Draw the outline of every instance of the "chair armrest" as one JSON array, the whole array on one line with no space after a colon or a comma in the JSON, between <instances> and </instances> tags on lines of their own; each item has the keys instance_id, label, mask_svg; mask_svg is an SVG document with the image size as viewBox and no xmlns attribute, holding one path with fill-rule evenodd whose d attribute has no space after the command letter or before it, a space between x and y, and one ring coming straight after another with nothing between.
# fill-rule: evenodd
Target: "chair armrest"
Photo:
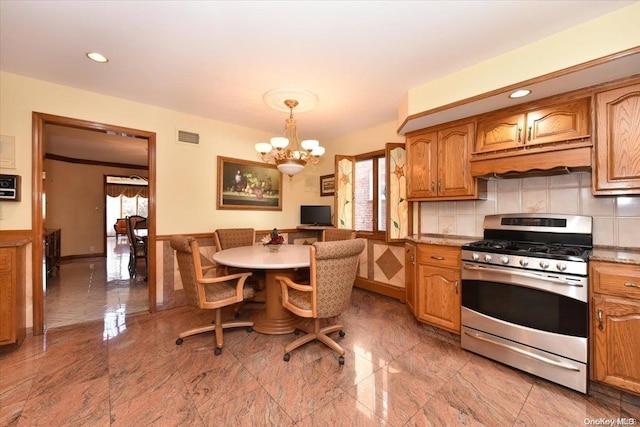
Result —
<instances>
[{"instance_id":1,"label":"chair armrest","mask_svg":"<svg viewBox=\"0 0 640 427\"><path fill-rule=\"evenodd\" d=\"M205 285L218 283L230 281L236 279L238 279L236 286L236 301L240 301L244 300L244 295L243 291L245 283L247 278L253 274L250 272L246 272L242 273L238 273L229 275L215 277L203 278L196 280L199 287L199 292L202 292L201 298L204 299L204 291Z\"/></svg>"},{"instance_id":2,"label":"chair armrest","mask_svg":"<svg viewBox=\"0 0 640 427\"><path fill-rule=\"evenodd\" d=\"M312 292L312 287L308 284L300 284L295 282L291 280L291 278L284 276L277 276L276 275L275 280L281 283L281 285L305 292Z\"/></svg>"}]
</instances>

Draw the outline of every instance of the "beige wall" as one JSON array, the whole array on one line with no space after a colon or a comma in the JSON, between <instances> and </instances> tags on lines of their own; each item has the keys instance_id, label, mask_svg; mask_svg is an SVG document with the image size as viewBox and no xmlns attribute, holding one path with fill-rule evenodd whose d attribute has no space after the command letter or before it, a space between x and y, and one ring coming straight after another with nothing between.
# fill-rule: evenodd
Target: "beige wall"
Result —
<instances>
[{"instance_id":1,"label":"beige wall","mask_svg":"<svg viewBox=\"0 0 640 427\"><path fill-rule=\"evenodd\" d=\"M218 155L249 160L258 160L254 148L255 143L271 136L265 132L112 97L66 87L7 73L0 73L0 133L16 137L16 168L2 172L21 175L23 180L23 194L28 195L32 186L31 177L32 154L31 115L33 111L128 127L157 133L157 216L156 231L159 236L182 232L198 233L241 224L252 224L255 228L294 227L299 223L299 204L315 204L320 202L318 183L322 164L289 181L288 177L283 181L283 212L230 211L216 210L216 159ZM20 203L3 203L0 227L5 230L31 229L31 197L23 197ZM200 133L200 145L193 146L176 142L176 129ZM312 189L307 184L307 177L316 187ZM322 161L332 165L332 156Z\"/></svg>"},{"instance_id":2,"label":"beige wall","mask_svg":"<svg viewBox=\"0 0 640 427\"><path fill-rule=\"evenodd\" d=\"M640 45L640 1L631 5L519 48L409 90L398 109L398 128L407 117L416 114L498 89L543 75L623 51ZM528 25L535 27L535 23L526 23L526 18L523 22L523 32Z\"/></svg>"}]
</instances>

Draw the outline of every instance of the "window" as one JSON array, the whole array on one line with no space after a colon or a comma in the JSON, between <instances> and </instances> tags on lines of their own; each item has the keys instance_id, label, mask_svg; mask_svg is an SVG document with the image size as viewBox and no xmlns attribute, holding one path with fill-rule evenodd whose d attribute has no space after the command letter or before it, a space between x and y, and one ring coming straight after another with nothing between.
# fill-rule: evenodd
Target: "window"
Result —
<instances>
[{"instance_id":1,"label":"window","mask_svg":"<svg viewBox=\"0 0 640 427\"><path fill-rule=\"evenodd\" d=\"M384 240L388 242L401 242L407 237L409 228L409 205L406 194L406 152L404 143L385 143L386 149L354 156L335 155L336 210L337 226L341 228L354 229L363 237Z\"/></svg>"},{"instance_id":2,"label":"window","mask_svg":"<svg viewBox=\"0 0 640 427\"><path fill-rule=\"evenodd\" d=\"M386 200L385 196L386 174L386 161L384 151L383 151L356 156L354 170L354 228L360 232L369 232L373 233L384 232L386 229Z\"/></svg>"},{"instance_id":3,"label":"window","mask_svg":"<svg viewBox=\"0 0 640 427\"><path fill-rule=\"evenodd\" d=\"M128 197L124 195L120 195L115 197L107 196L107 222L106 220L107 235L111 236L115 234L113 226L118 218L124 218L128 216L137 215L148 217L148 198L141 196Z\"/></svg>"}]
</instances>

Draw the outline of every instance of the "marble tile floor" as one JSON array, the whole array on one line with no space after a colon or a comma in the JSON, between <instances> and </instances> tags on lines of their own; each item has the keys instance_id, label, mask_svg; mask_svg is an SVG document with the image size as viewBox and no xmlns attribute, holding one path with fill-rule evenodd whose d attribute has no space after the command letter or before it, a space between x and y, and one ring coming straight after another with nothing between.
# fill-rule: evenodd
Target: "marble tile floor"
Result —
<instances>
[{"instance_id":1,"label":"marble tile floor","mask_svg":"<svg viewBox=\"0 0 640 427\"><path fill-rule=\"evenodd\" d=\"M43 336L28 337L17 350L0 356L0 426L442 426L572 426L595 425L600 420L640 419L640 397L593 386L586 396L462 350L452 337L417 322L401 302L355 288L349 308L340 317L345 326L346 337L334 336L347 351L345 366L339 366L336 355L323 345L314 341L292 352L290 362L283 362L283 346L294 339L295 335L265 335L239 328L225 330L225 346L220 357L213 354L214 342L212 333L186 338L180 347L174 343L179 332L211 321L213 314L186 307L133 315L123 314L111 324L95 322L49 331ZM241 317L249 317L252 313L246 310Z\"/></svg>"},{"instance_id":2,"label":"marble tile floor","mask_svg":"<svg viewBox=\"0 0 640 427\"><path fill-rule=\"evenodd\" d=\"M129 250L126 238L107 237L107 257L88 258L66 261L61 264L60 269L47 279L45 297L45 326L48 330L93 321L116 318L121 315L148 311L148 284L144 281L145 271L131 278L128 270ZM140 263L139 269L144 270L144 263Z\"/></svg>"}]
</instances>

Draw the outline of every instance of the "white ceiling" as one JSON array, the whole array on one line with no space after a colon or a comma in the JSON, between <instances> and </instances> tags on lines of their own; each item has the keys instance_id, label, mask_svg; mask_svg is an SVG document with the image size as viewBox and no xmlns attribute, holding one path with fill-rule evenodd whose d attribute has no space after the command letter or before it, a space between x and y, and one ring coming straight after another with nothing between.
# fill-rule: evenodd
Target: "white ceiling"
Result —
<instances>
[{"instance_id":1,"label":"white ceiling","mask_svg":"<svg viewBox=\"0 0 640 427\"><path fill-rule=\"evenodd\" d=\"M227 122L281 134L286 114L268 109L261 96L270 89L284 87L305 88L320 98L315 110L297 115L300 137L323 140L394 121L401 98L410 89L635 2L631 1L443 1L1 1L0 6L0 70L12 73ZM108 64L97 64L84 57L88 51L98 51L110 58Z\"/></svg>"}]
</instances>

